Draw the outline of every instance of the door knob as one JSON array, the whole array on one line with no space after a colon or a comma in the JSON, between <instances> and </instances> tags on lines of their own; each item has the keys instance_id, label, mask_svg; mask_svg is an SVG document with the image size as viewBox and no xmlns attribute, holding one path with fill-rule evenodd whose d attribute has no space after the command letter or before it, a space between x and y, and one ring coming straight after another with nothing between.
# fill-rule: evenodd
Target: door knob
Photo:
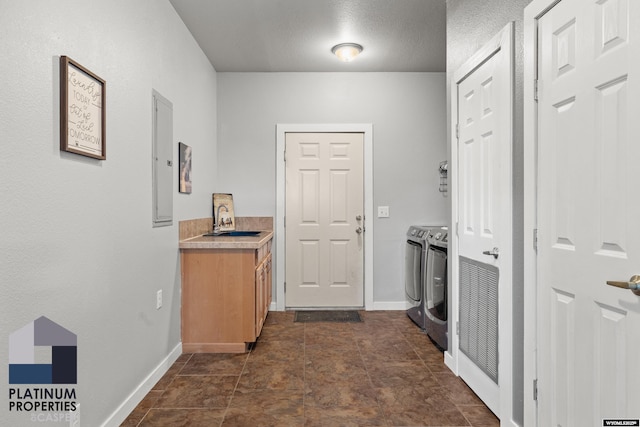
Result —
<instances>
[{"instance_id":1,"label":"door knob","mask_svg":"<svg viewBox=\"0 0 640 427\"><path fill-rule=\"evenodd\" d=\"M361 227L357 227L356 229L356 233L358 234L362 234L363 230L363 228Z\"/></svg>"},{"instance_id":2,"label":"door knob","mask_svg":"<svg viewBox=\"0 0 640 427\"><path fill-rule=\"evenodd\" d=\"M640 275L633 275L628 282L620 281L607 281L606 284L612 286L630 290L636 295L640 296Z\"/></svg>"},{"instance_id":3,"label":"door knob","mask_svg":"<svg viewBox=\"0 0 640 427\"><path fill-rule=\"evenodd\" d=\"M357 215L355 219L358 221L362 220L362 216L361 215Z\"/></svg>"},{"instance_id":4,"label":"door knob","mask_svg":"<svg viewBox=\"0 0 640 427\"><path fill-rule=\"evenodd\" d=\"M491 251L483 251L483 254L486 255L490 255L494 256L495 259L497 259L499 255L499 249L498 247L494 247Z\"/></svg>"}]
</instances>

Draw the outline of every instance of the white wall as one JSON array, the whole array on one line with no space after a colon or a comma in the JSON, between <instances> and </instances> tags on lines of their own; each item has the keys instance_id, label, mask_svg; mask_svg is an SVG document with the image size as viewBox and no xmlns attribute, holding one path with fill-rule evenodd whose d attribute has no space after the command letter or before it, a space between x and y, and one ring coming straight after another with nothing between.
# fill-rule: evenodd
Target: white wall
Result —
<instances>
[{"instance_id":1,"label":"white wall","mask_svg":"<svg viewBox=\"0 0 640 427\"><path fill-rule=\"evenodd\" d=\"M78 375L77 396L82 408L82 425L95 426L102 424L140 383L180 342L180 294L177 220L210 216L210 193L215 189L216 139L216 73L167 0L121 0L99 1L75 0L0 0L0 38L2 46L0 97L0 187L3 201L0 205L0 416L2 425L32 425L28 414L8 413L7 366L9 334L43 314L78 335ZM99 161L59 151L59 55L67 55L106 80L107 160ZM174 226L153 229L151 225L151 190L152 88L173 102L176 164L179 140L193 147L193 195L174 194ZM156 311L155 298L157 290L163 289L164 307Z\"/></svg>"},{"instance_id":2,"label":"white wall","mask_svg":"<svg viewBox=\"0 0 640 427\"><path fill-rule=\"evenodd\" d=\"M218 73L218 184L215 191L233 193L236 214L240 216L264 215L276 216L276 124L373 123L374 190L374 206L389 205L391 216L387 219L367 219L375 221L374 252L374 301L379 308L403 308L405 303L404 284L404 247L406 230L410 224L439 223L446 224L449 216L448 199L438 192L439 179L438 166L446 157L445 73Z\"/></svg>"}]
</instances>

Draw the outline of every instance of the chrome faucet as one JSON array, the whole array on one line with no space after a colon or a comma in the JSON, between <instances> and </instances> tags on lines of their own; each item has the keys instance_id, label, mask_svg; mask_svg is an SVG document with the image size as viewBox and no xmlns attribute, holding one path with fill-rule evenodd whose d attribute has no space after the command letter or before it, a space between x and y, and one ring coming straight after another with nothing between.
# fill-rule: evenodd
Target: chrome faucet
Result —
<instances>
[{"instance_id":1,"label":"chrome faucet","mask_svg":"<svg viewBox=\"0 0 640 427\"><path fill-rule=\"evenodd\" d=\"M216 218L215 219L213 233L220 233L219 221L220 219L220 211L223 207L226 213L230 212L229 211L226 205L222 204L221 203L218 207L216 214Z\"/></svg>"}]
</instances>

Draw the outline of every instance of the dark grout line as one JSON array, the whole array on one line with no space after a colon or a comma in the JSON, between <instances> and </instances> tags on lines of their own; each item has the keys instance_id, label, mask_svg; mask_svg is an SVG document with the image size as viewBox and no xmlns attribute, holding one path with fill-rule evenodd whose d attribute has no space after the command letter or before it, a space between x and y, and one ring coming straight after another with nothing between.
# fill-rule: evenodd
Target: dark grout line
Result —
<instances>
[{"instance_id":1,"label":"dark grout line","mask_svg":"<svg viewBox=\"0 0 640 427\"><path fill-rule=\"evenodd\" d=\"M241 370L237 380L226 407L221 420L219 426L222 426L232 403L234 397L238 388L239 383L246 368L247 363L252 352L253 352L253 348L247 355L247 356L244 361L243 366Z\"/></svg>"},{"instance_id":2,"label":"dark grout line","mask_svg":"<svg viewBox=\"0 0 640 427\"><path fill-rule=\"evenodd\" d=\"M356 345L363 364L365 370L367 374L368 380L371 387L375 386L374 385L372 380L370 371L370 367L365 358L360 344L356 341ZM376 402L380 411L382 415L386 426L390 426L392 425L389 419L386 414L385 410L378 397L376 397ZM363 317L363 322L367 321Z\"/></svg>"},{"instance_id":3,"label":"dark grout line","mask_svg":"<svg viewBox=\"0 0 640 427\"><path fill-rule=\"evenodd\" d=\"M306 420L306 391L307 387L306 374L306 346L307 346L306 342L307 324L303 322L303 352L302 363L303 367L302 380L302 410L303 420Z\"/></svg>"}]
</instances>

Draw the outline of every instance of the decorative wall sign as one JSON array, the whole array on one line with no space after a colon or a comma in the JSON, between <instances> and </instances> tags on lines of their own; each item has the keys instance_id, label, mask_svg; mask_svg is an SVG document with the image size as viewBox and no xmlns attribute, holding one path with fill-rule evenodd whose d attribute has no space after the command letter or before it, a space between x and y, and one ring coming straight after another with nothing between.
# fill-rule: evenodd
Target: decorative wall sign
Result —
<instances>
[{"instance_id":1,"label":"decorative wall sign","mask_svg":"<svg viewBox=\"0 0 640 427\"><path fill-rule=\"evenodd\" d=\"M213 201L213 210L214 232L232 231L236 229L234 209L233 198L232 194L214 193L212 197Z\"/></svg>"},{"instance_id":2,"label":"decorative wall sign","mask_svg":"<svg viewBox=\"0 0 640 427\"><path fill-rule=\"evenodd\" d=\"M60 76L61 80L60 93L60 149L66 151L102 160L106 160L106 142L105 138L106 116L106 106L105 102L106 82L102 79L67 56L61 56L60 65Z\"/></svg>"},{"instance_id":3,"label":"decorative wall sign","mask_svg":"<svg viewBox=\"0 0 640 427\"><path fill-rule=\"evenodd\" d=\"M179 145L179 193L186 193L190 194L192 191L191 170L192 164L192 148L184 143L180 142Z\"/></svg>"}]
</instances>

